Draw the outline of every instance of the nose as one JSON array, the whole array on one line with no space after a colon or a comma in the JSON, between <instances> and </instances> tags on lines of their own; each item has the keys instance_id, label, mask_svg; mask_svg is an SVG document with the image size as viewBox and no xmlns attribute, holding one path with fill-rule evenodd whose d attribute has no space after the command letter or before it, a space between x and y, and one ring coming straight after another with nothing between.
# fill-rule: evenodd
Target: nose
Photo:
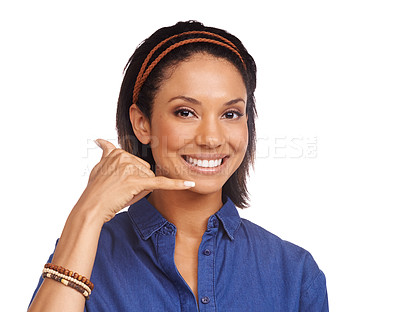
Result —
<instances>
[{"instance_id":1,"label":"nose","mask_svg":"<svg viewBox=\"0 0 400 312\"><path fill-rule=\"evenodd\" d=\"M197 128L196 139L196 144L208 148L216 148L224 144L225 140L225 134L223 129L218 120L214 118L203 118Z\"/></svg>"}]
</instances>

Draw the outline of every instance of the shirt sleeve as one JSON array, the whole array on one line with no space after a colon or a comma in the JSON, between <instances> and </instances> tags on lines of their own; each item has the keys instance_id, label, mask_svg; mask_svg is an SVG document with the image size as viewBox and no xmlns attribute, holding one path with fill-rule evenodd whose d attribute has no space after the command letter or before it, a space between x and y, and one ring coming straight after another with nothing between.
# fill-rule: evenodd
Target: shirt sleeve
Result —
<instances>
[{"instance_id":1,"label":"shirt sleeve","mask_svg":"<svg viewBox=\"0 0 400 312\"><path fill-rule=\"evenodd\" d=\"M28 310L30 306L39 289L42 284L44 280L42 276L41 275L37 286L34 292L30 302L28 306ZM54 252L53 252L48 259L47 263L51 263L53 258ZM56 247L58 243L58 238L55 245L55 247ZM86 304L85 307L84 312L86 312Z\"/></svg>"},{"instance_id":2,"label":"shirt sleeve","mask_svg":"<svg viewBox=\"0 0 400 312\"><path fill-rule=\"evenodd\" d=\"M306 289L302 293L300 300L300 307L299 312L329 312L328 304L328 300L326 282L325 276L323 272L319 271L318 275L316 277Z\"/></svg>"},{"instance_id":3,"label":"shirt sleeve","mask_svg":"<svg viewBox=\"0 0 400 312\"><path fill-rule=\"evenodd\" d=\"M37 286L33 294L30 302L28 306L28 310L30 306L38 291L43 282L44 278L40 275L39 281ZM53 256L54 252L53 254L51 254L47 262L47 263L51 263ZM58 239L56 244L57 246L58 241Z\"/></svg>"}]
</instances>

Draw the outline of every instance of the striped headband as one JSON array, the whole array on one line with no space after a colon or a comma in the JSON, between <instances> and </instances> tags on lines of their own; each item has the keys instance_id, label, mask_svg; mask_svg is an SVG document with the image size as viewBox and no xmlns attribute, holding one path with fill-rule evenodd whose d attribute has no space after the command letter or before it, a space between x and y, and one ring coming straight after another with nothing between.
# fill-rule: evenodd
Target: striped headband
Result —
<instances>
[{"instance_id":1,"label":"striped headband","mask_svg":"<svg viewBox=\"0 0 400 312\"><path fill-rule=\"evenodd\" d=\"M245 69L246 69L245 63L239 52L238 48L230 41L222 36L210 32L202 31L188 31L180 34L174 35L162 41L151 50L144 61L139 72L134 86L133 95L133 99L132 103L136 103L138 99L139 93L144 83L151 72L161 59L171 51L181 46L192 43L203 42L215 44L222 46L230 50L238 56ZM177 37L192 34L202 34L211 36L219 39L225 42L223 42L212 39L204 38L195 38L183 40L170 46L166 49L146 68L151 58L156 51L165 43Z\"/></svg>"}]
</instances>

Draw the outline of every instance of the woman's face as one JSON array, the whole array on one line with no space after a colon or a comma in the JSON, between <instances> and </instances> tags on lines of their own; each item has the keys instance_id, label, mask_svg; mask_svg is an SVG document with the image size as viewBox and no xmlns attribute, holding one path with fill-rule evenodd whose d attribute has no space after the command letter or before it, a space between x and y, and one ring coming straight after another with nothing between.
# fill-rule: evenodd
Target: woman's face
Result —
<instances>
[{"instance_id":1,"label":"woman's face","mask_svg":"<svg viewBox=\"0 0 400 312\"><path fill-rule=\"evenodd\" d=\"M240 72L227 60L203 53L194 54L190 59L180 63L168 72L154 99L150 130L152 152L157 168L156 174L168 177L194 181L196 185L193 191L204 194L220 191L224 184L240 165L245 155L248 142L248 134L246 110L247 92Z\"/></svg>"}]
</instances>

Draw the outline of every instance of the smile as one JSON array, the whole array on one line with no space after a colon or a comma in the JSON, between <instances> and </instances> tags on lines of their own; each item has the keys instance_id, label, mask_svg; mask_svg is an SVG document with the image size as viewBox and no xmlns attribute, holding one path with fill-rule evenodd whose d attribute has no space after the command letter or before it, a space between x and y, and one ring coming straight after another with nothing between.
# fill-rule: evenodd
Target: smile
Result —
<instances>
[{"instance_id":1,"label":"smile","mask_svg":"<svg viewBox=\"0 0 400 312\"><path fill-rule=\"evenodd\" d=\"M204 160L194 158L187 156L188 157L184 157L187 162L191 164L199 167L208 168L212 168L221 165L223 159L222 158L213 160L209 160L203 159Z\"/></svg>"},{"instance_id":2,"label":"smile","mask_svg":"<svg viewBox=\"0 0 400 312\"><path fill-rule=\"evenodd\" d=\"M206 172L204 171L211 172L209 173L219 171L220 168L224 165L225 161L228 157L228 156L223 155L219 155L202 157L198 157L186 155L181 155L184 160L193 170L197 171Z\"/></svg>"}]
</instances>

